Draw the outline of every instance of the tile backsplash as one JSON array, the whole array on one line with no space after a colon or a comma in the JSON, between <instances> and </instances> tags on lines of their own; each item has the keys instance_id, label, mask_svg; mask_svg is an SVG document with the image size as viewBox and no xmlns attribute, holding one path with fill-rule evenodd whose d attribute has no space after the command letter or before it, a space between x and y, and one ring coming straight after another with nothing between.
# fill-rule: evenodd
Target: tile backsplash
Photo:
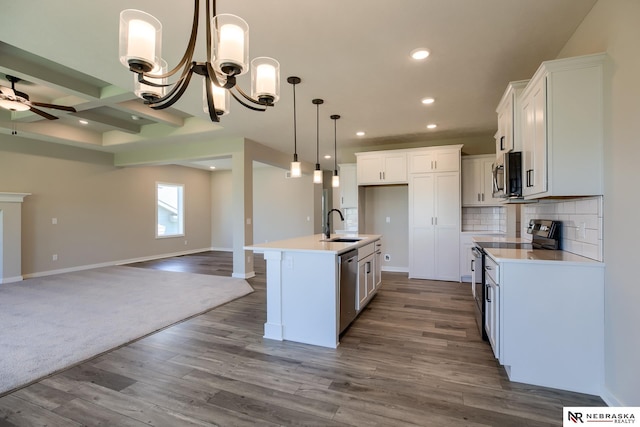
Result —
<instances>
[{"instance_id":1,"label":"tile backsplash","mask_svg":"<svg viewBox=\"0 0 640 427\"><path fill-rule=\"evenodd\" d=\"M485 231L506 232L507 224L507 213L505 207L462 207L462 231Z\"/></svg>"},{"instance_id":2,"label":"tile backsplash","mask_svg":"<svg viewBox=\"0 0 640 427\"><path fill-rule=\"evenodd\" d=\"M562 250L603 262L603 196L594 197L557 200L543 200L538 203L522 205L522 220L521 225L523 229L521 235L523 239L530 240L532 236L525 232L530 219L545 219L561 221L562 225L560 246Z\"/></svg>"}]
</instances>

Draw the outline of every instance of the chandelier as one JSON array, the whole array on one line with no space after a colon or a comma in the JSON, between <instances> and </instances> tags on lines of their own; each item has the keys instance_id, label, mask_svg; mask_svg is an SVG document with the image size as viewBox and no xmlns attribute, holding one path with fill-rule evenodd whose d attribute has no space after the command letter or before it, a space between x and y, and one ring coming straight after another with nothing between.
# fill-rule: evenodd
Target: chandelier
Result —
<instances>
[{"instance_id":1,"label":"chandelier","mask_svg":"<svg viewBox=\"0 0 640 427\"><path fill-rule=\"evenodd\" d=\"M134 92L153 109L164 109L173 105L184 93L194 73L204 77L203 102L205 111L213 122L219 122L222 115L229 113L229 104L230 96L246 108L257 111L264 111L278 101L280 89L280 65L274 58L260 57L253 59L249 65L248 41L249 31L248 24L240 17L229 14L216 14L216 0L206 0L206 40L207 58L205 62L193 61L197 32L199 24L199 0L195 0L193 20L190 38L185 52L179 63L170 72L161 54L162 36L162 24L153 16L145 12L132 9L123 10L120 15L119 55L121 63L134 73ZM251 96L236 85L236 77L248 72L251 68ZM180 73L175 82L169 83L168 78Z\"/></svg>"}]
</instances>

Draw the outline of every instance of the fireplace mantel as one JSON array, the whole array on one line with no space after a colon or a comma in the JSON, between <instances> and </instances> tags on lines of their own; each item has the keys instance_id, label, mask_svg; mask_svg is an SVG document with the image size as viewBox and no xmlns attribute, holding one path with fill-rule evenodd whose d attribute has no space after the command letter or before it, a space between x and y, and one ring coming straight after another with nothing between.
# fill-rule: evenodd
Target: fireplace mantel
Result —
<instances>
[{"instance_id":1,"label":"fireplace mantel","mask_svg":"<svg viewBox=\"0 0 640 427\"><path fill-rule=\"evenodd\" d=\"M22 228L21 222L22 210L22 203L25 197L32 193L0 192L0 284L22 281L21 248L22 238L21 234Z\"/></svg>"},{"instance_id":2,"label":"fireplace mantel","mask_svg":"<svg viewBox=\"0 0 640 427\"><path fill-rule=\"evenodd\" d=\"M0 192L0 202L16 202L21 203L23 202L25 197L31 195L31 193L26 193L4 192Z\"/></svg>"}]
</instances>

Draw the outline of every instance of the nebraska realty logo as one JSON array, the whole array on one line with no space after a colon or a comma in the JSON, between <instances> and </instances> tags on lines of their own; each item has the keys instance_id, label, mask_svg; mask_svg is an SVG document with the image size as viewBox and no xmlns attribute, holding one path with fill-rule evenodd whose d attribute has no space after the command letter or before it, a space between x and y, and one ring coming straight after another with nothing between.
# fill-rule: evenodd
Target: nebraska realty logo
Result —
<instances>
[{"instance_id":1,"label":"nebraska realty logo","mask_svg":"<svg viewBox=\"0 0 640 427\"><path fill-rule=\"evenodd\" d=\"M598 423L598 426L603 426L625 424L635 424L640 417L640 407L563 407L563 427L572 426L588 423Z\"/></svg>"}]
</instances>

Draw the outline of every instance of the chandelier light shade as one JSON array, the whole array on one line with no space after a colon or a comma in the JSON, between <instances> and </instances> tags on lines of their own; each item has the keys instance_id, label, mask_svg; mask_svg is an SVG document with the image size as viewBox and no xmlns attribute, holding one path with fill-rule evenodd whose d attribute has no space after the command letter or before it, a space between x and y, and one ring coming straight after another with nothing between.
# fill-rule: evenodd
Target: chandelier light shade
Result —
<instances>
[{"instance_id":1,"label":"chandelier light shade","mask_svg":"<svg viewBox=\"0 0 640 427\"><path fill-rule=\"evenodd\" d=\"M228 96L228 91L223 88L216 87L211 81L207 82L206 78L203 82L203 109L205 113L209 111L209 107L208 103L207 94L208 92L206 86L208 83L210 86L210 90L212 94L215 107L215 111L217 116L227 115L230 111L230 96Z\"/></svg>"},{"instance_id":2,"label":"chandelier light shade","mask_svg":"<svg viewBox=\"0 0 640 427\"><path fill-rule=\"evenodd\" d=\"M259 57L251 60L252 92L252 97L264 103L274 103L279 100L280 88L280 66L277 60L267 57Z\"/></svg>"},{"instance_id":3,"label":"chandelier light shade","mask_svg":"<svg viewBox=\"0 0 640 427\"><path fill-rule=\"evenodd\" d=\"M295 86L301 82L301 79L298 77L292 76L287 78L287 82L291 84L293 88L293 119L294 141L294 149L293 160L290 166L290 176L293 178L297 178L301 177L301 164L298 160L297 149L297 131L296 108L296 91Z\"/></svg>"},{"instance_id":4,"label":"chandelier light shade","mask_svg":"<svg viewBox=\"0 0 640 427\"><path fill-rule=\"evenodd\" d=\"M244 74L248 71L249 59L249 28L247 23L240 17L230 14L220 14L211 18L212 40L213 40L214 70L223 74L235 76Z\"/></svg>"},{"instance_id":5,"label":"chandelier light shade","mask_svg":"<svg viewBox=\"0 0 640 427\"><path fill-rule=\"evenodd\" d=\"M313 99L312 102L316 107L316 111L317 127L316 132L317 136L316 147L316 161L315 168L313 176L313 182L316 184L323 184L323 172L320 167L319 160L319 106L325 102L321 99Z\"/></svg>"},{"instance_id":6,"label":"chandelier light shade","mask_svg":"<svg viewBox=\"0 0 640 427\"><path fill-rule=\"evenodd\" d=\"M167 78L153 78L151 75L164 75L167 71L167 62L160 58L158 62L154 65L154 69L150 73L150 75L147 79L150 83L154 83L153 86L139 81L137 77L134 74L134 93L139 97L143 99L155 99L163 97L166 92L166 88Z\"/></svg>"},{"instance_id":7,"label":"chandelier light shade","mask_svg":"<svg viewBox=\"0 0 640 427\"><path fill-rule=\"evenodd\" d=\"M121 11L120 18L119 53L121 63L127 67L134 67L145 72L151 72L155 67L160 57L162 36L162 24L153 16L143 11L131 9Z\"/></svg>"},{"instance_id":8,"label":"chandelier light shade","mask_svg":"<svg viewBox=\"0 0 640 427\"><path fill-rule=\"evenodd\" d=\"M340 115L331 115L330 117L334 122L334 173L332 177L332 187L337 188L340 184L338 172L337 167L337 120L340 119Z\"/></svg>"},{"instance_id":9,"label":"chandelier light shade","mask_svg":"<svg viewBox=\"0 0 640 427\"><path fill-rule=\"evenodd\" d=\"M206 7L206 60L200 63L193 60L199 23L200 0L194 0L194 11L190 37L182 59L170 71L162 59L162 24L153 16L143 11L128 9L120 13L119 54L121 63L135 74L136 82L134 92L153 109L163 109L172 106L184 93L194 73L204 77L203 99L210 119L219 123L219 116L229 113L229 101L231 97L246 108L256 111L265 111L278 101L280 88L279 63L274 58L260 57L249 63L249 26L242 18L229 14L216 14L216 0L204 0ZM251 70L251 95L241 89L236 83L236 77L247 73ZM177 79L172 82L167 81L174 75ZM226 92L223 96L220 91Z\"/></svg>"}]
</instances>

